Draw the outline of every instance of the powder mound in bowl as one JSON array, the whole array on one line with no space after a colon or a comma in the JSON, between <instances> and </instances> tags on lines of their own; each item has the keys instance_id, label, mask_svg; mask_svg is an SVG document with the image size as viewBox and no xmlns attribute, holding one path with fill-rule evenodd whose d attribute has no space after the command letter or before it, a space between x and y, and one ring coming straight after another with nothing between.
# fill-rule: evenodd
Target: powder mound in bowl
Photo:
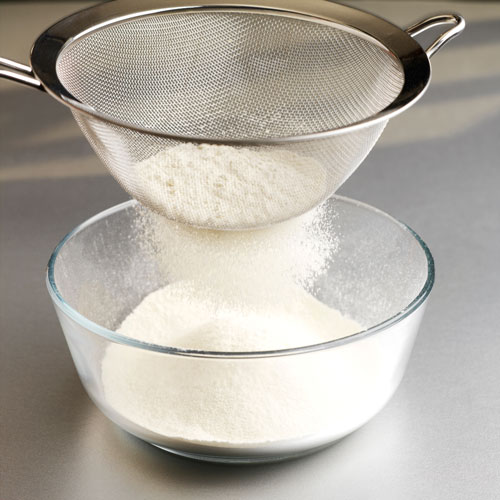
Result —
<instances>
[{"instance_id":1,"label":"powder mound in bowl","mask_svg":"<svg viewBox=\"0 0 500 500\"><path fill-rule=\"evenodd\" d=\"M362 329L359 324L325 305L298 286L290 283L288 287L280 287L280 294L271 301L259 291L250 288L234 286L226 287L194 281L180 281L164 287L148 295L123 322L117 331L125 336L160 345L188 349L211 351L263 351L305 346L352 334Z\"/></svg>"},{"instance_id":2,"label":"powder mound in bowl","mask_svg":"<svg viewBox=\"0 0 500 500\"><path fill-rule=\"evenodd\" d=\"M142 195L138 199L168 219L199 227L219 229L245 229L283 221L308 211L322 201L328 193L326 170L315 160L284 149L257 150L218 145L186 143L163 150L136 165L135 170Z\"/></svg>"},{"instance_id":3,"label":"powder mound in bowl","mask_svg":"<svg viewBox=\"0 0 500 500\"><path fill-rule=\"evenodd\" d=\"M197 358L157 354L113 343L106 350L102 363L102 381L105 396L110 406L130 421L165 438L212 446L245 446L303 438L328 429L334 416L337 424L347 428L353 425L352 409L344 408L343 402L352 400L352 389L367 387L366 380L357 380L356 364L367 362L358 352L353 359L344 352L340 355L324 352L302 355L249 359ZM186 279L172 284L149 294L124 321L118 331L124 335L162 345L209 351L260 351L309 345L351 334L362 329L361 325L324 305L298 286L290 282L272 302L250 287L222 287ZM362 393L367 401L371 395Z\"/></svg>"}]
</instances>

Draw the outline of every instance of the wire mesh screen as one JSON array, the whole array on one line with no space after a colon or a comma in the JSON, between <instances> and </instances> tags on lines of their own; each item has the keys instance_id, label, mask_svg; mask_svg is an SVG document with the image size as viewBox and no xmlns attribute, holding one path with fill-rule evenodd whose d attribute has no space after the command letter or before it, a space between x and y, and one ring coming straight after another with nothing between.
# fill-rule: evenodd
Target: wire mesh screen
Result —
<instances>
[{"instance_id":1,"label":"wire mesh screen","mask_svg":"<svg viewBox=\"0 0 500 500\"><path fill-rule=\"evenodd\" d=\"M391 103L401 90L403 78L399 63L392 55L371 41L336 27L289 16L238 12L201 12L195 11L154 15L104 28L71 44L61 52L57 65L57 73L65 88L80 101L109 116L143 127L155 129L166 133L221 139L241 139L292 136L327 130L350 124L377 113Z\"/></svg>"}]
</instances>

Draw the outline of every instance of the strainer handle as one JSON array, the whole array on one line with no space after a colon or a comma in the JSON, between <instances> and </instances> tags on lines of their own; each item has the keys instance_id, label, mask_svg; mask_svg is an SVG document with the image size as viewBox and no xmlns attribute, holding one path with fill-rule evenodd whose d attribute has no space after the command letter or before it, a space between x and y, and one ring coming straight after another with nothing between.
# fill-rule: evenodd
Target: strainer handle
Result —
<instances>
[{"instance_id":1,"label":"strainer handle","mask_svg":"<svg viewBox=\"0 0 500 500\"><path fill-rule=\"evenodd\" d=\"M2 57L0 57L0 78L8 79L43 91L44 89L38 79L34 75L31 67Z\"/></svg>"},{"instance_id":2,"label":"strainer handle","mask_svg":"<svg viewBox=\"0 0 500 500\"><path fill-rule=\"evenodd\" d=\"M407 28L406 31L409 35L413 37L433 27L445 24L453 24L454 26L439 37L426 49L426 53L429 58L433 56L442 46L462 32L465 27L465 22L464 18L456 14L444 14L442 15L437 15L427 19L418 22Z\"/></svg>"}]
</instances>

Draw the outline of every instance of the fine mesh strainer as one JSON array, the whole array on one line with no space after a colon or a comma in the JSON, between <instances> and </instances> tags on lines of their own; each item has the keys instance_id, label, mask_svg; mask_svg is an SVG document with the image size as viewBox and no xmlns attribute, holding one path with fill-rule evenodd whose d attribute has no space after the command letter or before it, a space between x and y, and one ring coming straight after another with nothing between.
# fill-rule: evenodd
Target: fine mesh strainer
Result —
<instances>
[{"instance_id":1,"label":"fine mesh strainer","mask_svg":"<svg viewBox=\"0 0 500 500\"><path fill-rule=\"evenodd\" d=\"M57 22L37 39L32 50L31 68L2 58L0 75L44 90L69 107L87 139L118 182L130 195L168 218L199 227L214 229L246 229L272 224L306 212L332 194L360 164L376 142L389 119L415 102L427 87L430 77L429 57L464 28L464 20L458 15L437 15L403 30L373 15L324 0L305 2L290 0L231 1L205 0L201 6L189 0L123 0L95 6ZM425 51L412 37L424 30L442 24L454 24Z\"/></svg>"}]
</instances>

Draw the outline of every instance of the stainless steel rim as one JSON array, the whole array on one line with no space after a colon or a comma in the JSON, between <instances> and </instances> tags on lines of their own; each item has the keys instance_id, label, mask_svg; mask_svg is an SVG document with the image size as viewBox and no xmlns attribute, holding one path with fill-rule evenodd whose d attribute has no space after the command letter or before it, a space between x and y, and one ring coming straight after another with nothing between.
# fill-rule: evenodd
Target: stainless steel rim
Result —
<instances>
[{"instance_id":1,"label":"stainless steel rim","mask_svg":"<svg viewBox=\"0 0 500 500\"><path fill-rule=\"evenodd\" d=\"M390 23L369 13L323 0L315 0L305 4L299 0L258 0L252 3L247 0L232 0L228 2L217 0L204 0L202 5L189 0L144 0L139 4L134 0L122 0L102 4L74 14L53 25L37 39L32 49L31 64L34 75L49 94L73 110L92 116L100 120L143 133L178 140L245 145L295 142L326 138L355 131L389 119L412 105L425 91L430 81L431 71L428 55L409 33ZM276 15L292 15L317 22L330 24L355 33L373 41L395 56L401 66L404 77L404 84L397 98L383 110L370 117L349 125L325 131L304 135L263 139L241 140L221 140L190 136L170 134L120 121L86 106L73 97L62 85L56 73L56 64L60 52L67 44L113 24L121 23L139 17L169 12L179 12L185 10L245 10L262 11Z\"/></svg>"},{"instance_id":2,"label":"stainless steel rim","mask_svg":"<svg viewBox=\"0 0 500 500\"><path fill-rule=\"evenodd\" d=\"M183 349L152 344L127 337L99 325L90 320L78 312L65 301L58 288L55 278L55 267L59 253L66 243L74 236L87 227L110 215L138 204L134 199L110 208L92 217L78 226L66 235L53 251L48 264L46 276L46 282L49 293L55 306L64 314L83 327L93 333L113 342L150 351L173 355L193 357L231 359L236 358L258 358L294 355L328 349L355 342L384 331L403 320L420 308L426 301L433 287L435 275L434 261L431 252L423 240L410 227L378 209L367 204L346 197L335 195L334 198L342 202L359 206L389 220L411 234L415 239L424 253L427 261L427 275L425 283L417 295L408 305L395 315L380 323L363 331L338 339L308 346L268 351L244 352L232 352L204 351L189 349Z\"/></svg>"}]
</instances>

